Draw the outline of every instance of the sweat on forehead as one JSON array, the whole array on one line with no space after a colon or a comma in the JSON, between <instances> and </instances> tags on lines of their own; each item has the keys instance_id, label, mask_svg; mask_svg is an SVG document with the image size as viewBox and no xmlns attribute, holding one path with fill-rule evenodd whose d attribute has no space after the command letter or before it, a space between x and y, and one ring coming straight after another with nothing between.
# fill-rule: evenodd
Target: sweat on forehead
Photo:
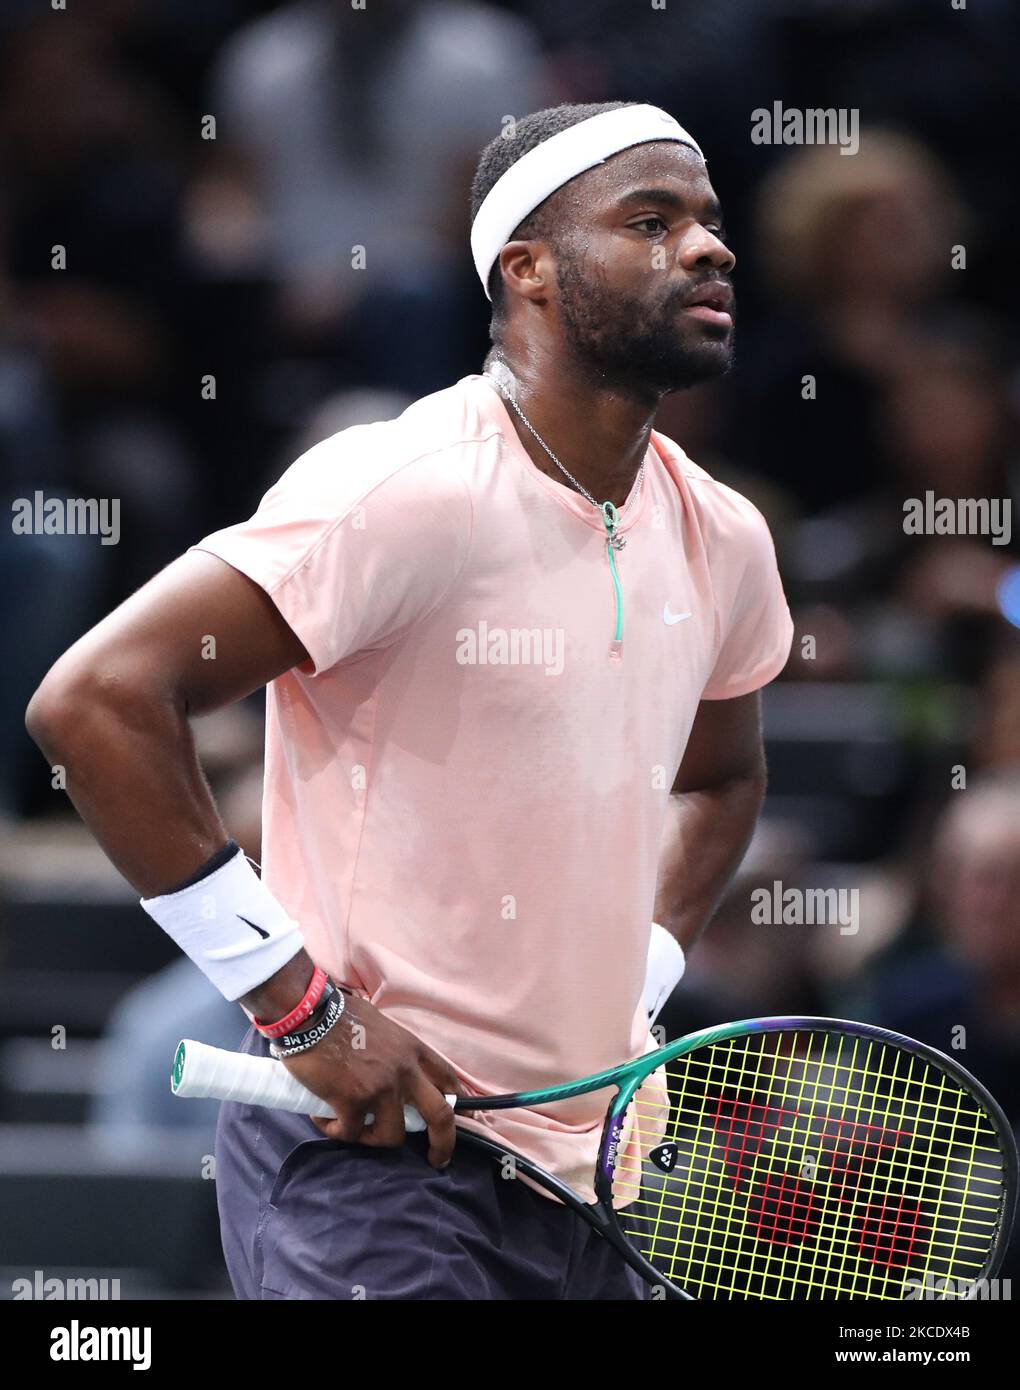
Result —
<instances>
[{"instance_id":1,"label":"sweat on forehead","mask_svg":"<svg viewBox=\"0 0 1020 1390\"><path fill-rule=\"evenodd\" d=\"M626 149L576 176L550 196L547 205L551 211L570 205L590 208L594 202L612 204L633 193L664 187L677 196L711 194L706 163L694 149L675 142L656 141Z\"/></svg>"}]
</instances>

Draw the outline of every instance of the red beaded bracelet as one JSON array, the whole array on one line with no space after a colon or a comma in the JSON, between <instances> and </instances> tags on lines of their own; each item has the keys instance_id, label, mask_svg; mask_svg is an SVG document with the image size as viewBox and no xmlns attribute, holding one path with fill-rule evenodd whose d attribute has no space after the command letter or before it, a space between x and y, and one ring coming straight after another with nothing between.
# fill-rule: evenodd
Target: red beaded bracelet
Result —
<instances>
[{"instance_id":1,"label":"red beaded bracelet","mask_svg":"<svg viewBox=\"0 0 1020 1390\"><path fill-rule=\"evenodd\" d=\"M253 1017L254 1027L266 1038L276 1039L292 1031L311 1016L320 1002L326 986L328 977L325 971L316 966L305 994L296 1006L284 1017L273 1023L268 1023Z\"/></svg>"}]
</instances>

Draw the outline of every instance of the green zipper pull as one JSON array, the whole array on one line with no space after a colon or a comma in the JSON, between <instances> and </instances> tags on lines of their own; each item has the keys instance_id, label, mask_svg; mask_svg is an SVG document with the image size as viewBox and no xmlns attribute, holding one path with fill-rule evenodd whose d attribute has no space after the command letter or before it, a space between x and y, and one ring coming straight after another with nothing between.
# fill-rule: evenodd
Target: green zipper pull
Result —
<instances>
[{"instance_id":1,"label":"green zipper pull","mask_svg":"<svg viewBox=\"0 0 1020 1390\"><path fill-rule=\"evenodd\" d=\"M607 532L607 552L615 591L616 607L616 624L614 642L622 642L623 608L622 591L615 561L615 550L622 548L625 543L624 538L616 536L616 529L619 519L617 508L609 500L602 504L600 509Z\"/></svg>"}]
</instances>

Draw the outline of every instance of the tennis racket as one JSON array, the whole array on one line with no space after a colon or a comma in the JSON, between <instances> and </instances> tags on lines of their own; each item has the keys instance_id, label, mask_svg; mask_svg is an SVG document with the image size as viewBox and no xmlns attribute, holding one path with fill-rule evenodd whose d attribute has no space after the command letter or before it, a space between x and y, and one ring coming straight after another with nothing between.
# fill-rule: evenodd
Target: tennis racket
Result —
<instances>
[{"instance_id":1,"label":"tennis racket","mask_svg":"<svg viewBox=\"0 0 1020 1390\"><path fill-rule=\"evenodd\" d=\"M924 1044L879 1027L823 1018L752 1019L701 1030L615 1068L547 1089L500 1096L450 1098L459 1112L554 1107L557 1101L596 1091L611 1091L593 1175L591 1204L554 1175L495 1140L462 1127L457 1138L506 1162L579 1213L664 1297L683 1299L961 1299L977 1296L999 1268L1011 1231L1017 1188L1018 1153L1010 1127L995 1100L957 1061ZM178 1049L171 1080L175 1094L210 1096L326 1116L333 1112L276 1061L229 1053L185 1040ZM411 1111L406 1118L420 1130L423 1122Z\"/></svg>"}]
</instances>

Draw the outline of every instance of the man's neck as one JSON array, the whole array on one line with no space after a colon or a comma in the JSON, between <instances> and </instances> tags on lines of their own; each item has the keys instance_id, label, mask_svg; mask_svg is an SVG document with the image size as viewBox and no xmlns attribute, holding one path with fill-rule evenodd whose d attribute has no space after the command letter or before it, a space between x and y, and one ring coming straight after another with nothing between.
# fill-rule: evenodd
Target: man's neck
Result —
<instances>
[{"instance_id":1,"label":"man's neck","mask_svg":"<svg viewBox=\"0 0 1020 1390\"><path fill-rule=\"evenodd\" d=\"M568 470L599 503L609 500L620 508L628 498L647 449L658 401L638 401L619 389L584 380L573 368L534 348L524 357L495 349L486 358L485 369L506 395L513 398L540 436ZM561 483L570 484L511 407L508 411L523 446L536 467Z\"/></svg>"}]
</instances>

